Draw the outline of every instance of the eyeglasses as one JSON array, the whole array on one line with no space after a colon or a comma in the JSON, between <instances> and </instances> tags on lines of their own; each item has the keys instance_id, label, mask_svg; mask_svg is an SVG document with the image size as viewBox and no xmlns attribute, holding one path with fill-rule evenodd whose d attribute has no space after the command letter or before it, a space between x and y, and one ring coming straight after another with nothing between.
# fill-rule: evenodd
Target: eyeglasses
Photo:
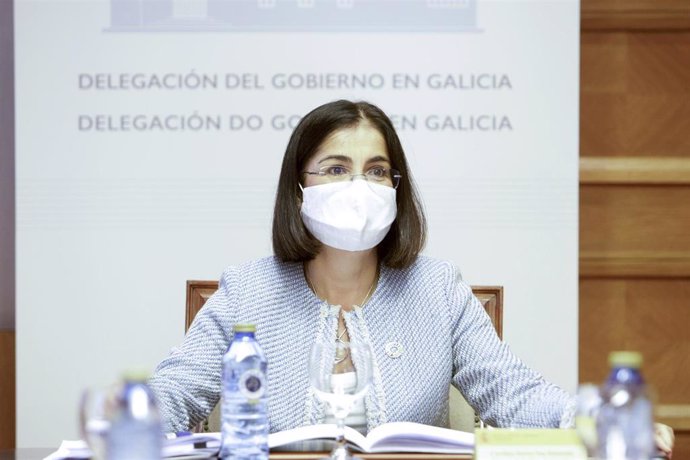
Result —
<instances>
[{"instance_id":1,"label":"eyeglasses","mask_svg":"<svg viewBox=\"0 0 690 460\"><path fill-rule=\"evenodd\" d=\"M389 168L385 168L381 166L374 166L363 173L353 174L348 167L340 165L329 165L321 167L318 171L304 171L303 174L314 175L319 177L325 182L339 182L351 180L358 176L362 176L365 180L384 185L397 189L402 176L398 170Z\"/></svg>"}]
</instances>

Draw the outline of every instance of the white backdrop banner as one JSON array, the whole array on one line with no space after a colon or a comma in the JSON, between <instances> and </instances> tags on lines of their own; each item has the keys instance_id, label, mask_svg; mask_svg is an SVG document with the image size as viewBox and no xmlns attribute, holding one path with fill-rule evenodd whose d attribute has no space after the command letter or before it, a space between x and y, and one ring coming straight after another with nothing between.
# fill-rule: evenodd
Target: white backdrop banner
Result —
<instances>
[{"instance_id":1,"label":"white backdrop banner","mask_svg":"<svg viewBox=\"0 0 690 460\"><path fill-rule=\"evenodd\" d=\"M57 445L61 439L77 437L77 400L82 387L114 381L125 368L153 368L183 336L185 279L217 279L226 266L269 254L272 209L280 163L290 132L301 116L318 105L339 98L370 100L391 115L399 132L426 207L431 231L426 254L455 261L469 283L505 286L505 338L517 354L551 380L573 391L577 380L577 220L579 7L577 0L486 1L482 0L54 0L15 0L16 79L17 287L17 403L19 447Z\"/></svg>"}]
</instances>

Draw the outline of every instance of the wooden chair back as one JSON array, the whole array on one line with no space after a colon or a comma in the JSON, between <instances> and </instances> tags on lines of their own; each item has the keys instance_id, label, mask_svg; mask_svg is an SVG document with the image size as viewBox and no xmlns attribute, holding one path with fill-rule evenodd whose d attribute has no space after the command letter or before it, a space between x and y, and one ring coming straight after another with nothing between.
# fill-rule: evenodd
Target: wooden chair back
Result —
<instances>
[{"instance_id":1,"label":"wooden chair back","mask_svg":"<svg viewBox=\"0 0 690 460\"><path fill-rule=\"evenodd\" d=\"M218 281L212 280L187 280L186 299L185 332L187 331L196 315L201 308L212 294L218 289ZM482 304L490 318L500 338L502 338L503 322L503 290L502 286L471 286L473 293L479 300Z\"/></svg>"}]
</instances>

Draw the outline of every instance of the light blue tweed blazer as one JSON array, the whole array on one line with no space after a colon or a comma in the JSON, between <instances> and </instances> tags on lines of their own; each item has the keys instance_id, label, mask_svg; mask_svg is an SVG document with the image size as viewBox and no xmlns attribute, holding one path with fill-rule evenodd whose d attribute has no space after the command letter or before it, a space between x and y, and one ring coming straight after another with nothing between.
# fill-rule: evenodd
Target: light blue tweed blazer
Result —
<instances>
[{"instance_id":1,"label":"light blue tweed blazer","mask_svg":"<svg viewBox=\"0 0 690 460\"><path fill-rule=\"evenodd\" d=\"M468 285L462 282L453 264L420 256L413 265L405 269L381 268L378 286L365 307L344 314L351 341L368 341L373 348L375 365L373 386L366 398L368 429L393 421L410 421L438 426L448 426L448 387L453 383L486 423L501 427L557 427L571 425L574 403L570 396L521 362L497 336L488 316ZM185 430L207 417L220 397L221 359L232 338L233 325L239 322L256 324L258 339L268 359L270 432L275 432L324 420L324 408L310 390L308 378L308 356L311 345L319 335L335 338L339 308L328 305L318 299L306 284L301 263L282 263L274 256L226 269L221 278L219 288L198 314L182 344L160 363L150 381L156 396L166 432ZM399 342L404 350L399 357L391 357L386 351L386 343Z\"/></svg>"}]
</instances>

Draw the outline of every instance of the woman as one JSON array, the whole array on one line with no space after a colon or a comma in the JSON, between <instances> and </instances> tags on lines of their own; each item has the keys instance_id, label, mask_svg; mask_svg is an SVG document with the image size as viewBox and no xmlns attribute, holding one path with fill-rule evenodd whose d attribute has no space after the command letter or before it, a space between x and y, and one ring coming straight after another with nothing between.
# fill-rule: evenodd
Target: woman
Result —
<instances>
[{"instance_id":1,"label":"woman","mask_svg":"<svg viewBox=\"0 0 690 460\"><path fill-rule=\"evenodd\" d=\"M439 426L448 425L448 384L456 385L485 422L495 426L528 427L572 426L574 399L522 363L497 336L488 316L452 264L419 255L425 240L425 221L400 142L389 118L379 108L364 102L337 101L317 108L303 118L292 135L283 160L274 213L273 244L275 255L225 270L218 290L200 311L181 347L161 363L151 381L168 431L187 429L207 417L220 395L221 358L232 337L234 323L256 323L257 335L269 361L269 418L271 432L324 421L327 415L309 393L307 354L314 339L329 334L345 341L369 341L374 353L374 380L365 405L358 410L365 430L387 422L404 420Z\"/></svg>"}]
</instances>

